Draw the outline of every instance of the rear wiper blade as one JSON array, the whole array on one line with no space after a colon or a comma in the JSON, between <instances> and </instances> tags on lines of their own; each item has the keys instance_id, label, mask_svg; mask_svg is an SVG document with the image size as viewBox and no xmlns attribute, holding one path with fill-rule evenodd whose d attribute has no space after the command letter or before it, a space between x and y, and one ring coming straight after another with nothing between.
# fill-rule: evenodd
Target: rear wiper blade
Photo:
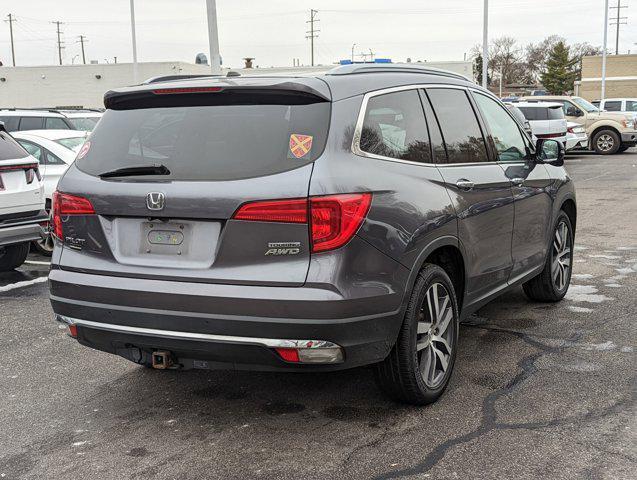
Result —
<instances>
[{"instance_id":1,"label":"rear wiper blade","mask_svg":"<svg viewBox=\"0 0 637 480\"><path fill-rule=\"evenodd\" d=\"M166 166L159 164L152 164L148 165L135 165L116 169L102 173L98 175L101 178L108 178L117 177L134 176L157 175L170 175L170 171Z\"/></svg>"}]
</instances>

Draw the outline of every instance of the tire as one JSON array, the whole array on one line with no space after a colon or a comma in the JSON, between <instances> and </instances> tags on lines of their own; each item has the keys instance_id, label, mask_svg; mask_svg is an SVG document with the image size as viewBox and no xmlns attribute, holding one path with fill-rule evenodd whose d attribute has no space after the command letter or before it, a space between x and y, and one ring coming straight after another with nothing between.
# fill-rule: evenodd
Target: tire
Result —
<instances>
[{"instance_id":1,"label":"tire","mask_svg":"<svg viewBox=\"0 0 637 480\"><path fill-rule=\"evenodd\" d=\"M459 321L457 301L453 285L448 275L440 266L425 263L416 280L396 343L387 358L376 366L375 371L376 380L381 390L396 401L416 405L425 405L435 402L442 394L446 388L452 373L457 351ZM436 309L435 295L438 299L438 308Z\"/></svg>"},{"instance_id":2,"label":"tire","mask_svg":"<svg viewBox=\"0 0 637 480\"><path fill-rule=\"evenodd\" d=\"M22 265L26 259L29 252L29 242L20 244L0 247L0 272L12 270Z\"/></svg>"},{"instance_id":3,"label":"tire","mask_svg":"<svg viewBox=\"0 0 637 480\"><path fill-rule=\"evenodd\" d=\"M602 155L609 155L617 153L621 145L621 141L619 135L615 131L606 129L598 131L593 137L592 146L595 152Z\"/></svg>"},{"instance_id":4,"label":"tire","mask_svg":"<svg viewBox=\"0 0 637 480\"><path fill-rule=\"evenodd\" d=\"M523 289L529 300L544 302L556 302L561 300L568 290L572 271L574 237L571 223L569 218L564 211L560 211L553 228L553 233L546 261L542 272L532 279L523 284ZM566 242L561 241L565 230L567 237ZM558 257L563 260L557 261Z\"/></svg>"}]
</instances>

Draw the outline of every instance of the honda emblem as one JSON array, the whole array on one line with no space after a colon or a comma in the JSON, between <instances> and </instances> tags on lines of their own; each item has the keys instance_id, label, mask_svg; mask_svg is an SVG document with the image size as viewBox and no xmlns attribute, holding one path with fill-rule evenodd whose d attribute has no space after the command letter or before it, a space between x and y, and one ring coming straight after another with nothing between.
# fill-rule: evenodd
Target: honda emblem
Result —
<instances>
[{"instance_id":1,"label":"honda emblem","mask_svg":"<svg viewBox=\"0 0 637 480\"><path fill-rule=\"evenodd\" d=\"M154 211L164 210L163 209L165 205L165 195L160 192L149 192L146 197L146 204L148 209Z\"/></svg>"}]
</instances>

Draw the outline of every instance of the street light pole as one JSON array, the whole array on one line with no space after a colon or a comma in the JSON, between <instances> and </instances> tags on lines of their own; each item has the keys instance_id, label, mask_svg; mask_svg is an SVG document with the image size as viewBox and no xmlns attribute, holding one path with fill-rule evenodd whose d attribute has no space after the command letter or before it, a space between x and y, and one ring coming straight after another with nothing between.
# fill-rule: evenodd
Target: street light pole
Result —
<instances>
[{"instance_id":1,"label":"street light pole","mask_svg":"<svg viewBox=\"0 0 637 480\"><path fill-rule=\"evenodd\" d=\"M138 73L137 50L136 42L135 19L134 4L134 0L130 0L130 5L131 27L132 40L133 58L133 79L135 84L139 83L138 82Z\"/></svg>"},{"instance_id":2,"label":"street light pole","mask_svg":"<svg viewBox=\"0 0 637 480\"><path fill-rule=\"evenodd\" d=\"M600 100L605 100L606 75L606 68L607 46L607 38L608 22L609 4L609 0L605 0L604 24L602 52L602 65L601 88L601 95Z\"/></svg>"},{"instance_id":3,"label":"street light pole","mask_svg":"<svg viewBox=\"0 0 637 480\"><path fill-rule=\"evenodd\" d=\"M209 41L211 70L213 75L221 75L221 58L219 50L218 29L217 23L216 0L206 0L207 10L208 31Z\"/></svg>"},{"instance_id":4,"label":"street light pole","mask_svg":"<svg viewBox=\"0 0 637 480\"><path fill-rule=\"evenodd\" d=\"M351 51L351 60L353 63L354 59L354 49L356 45L356 43L353 43Z\"/></svg>"},{"instance_id":5,"label":"street light pole","mask_svg":"<svg viewBox=\"0 0 637 480\"><path fill-rule=\"evenodd\" d=\"M484 0L483 23L483 43L482 66L482 86L487 89L488 65L488 0Z\"/></svg>"}]
</instances>

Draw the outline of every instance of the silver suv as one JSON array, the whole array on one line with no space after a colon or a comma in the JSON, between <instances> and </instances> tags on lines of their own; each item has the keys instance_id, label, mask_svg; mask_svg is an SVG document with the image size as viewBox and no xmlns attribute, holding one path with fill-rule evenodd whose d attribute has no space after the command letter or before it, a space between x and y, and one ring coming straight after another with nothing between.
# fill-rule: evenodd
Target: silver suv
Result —
<instances>
[{"instance_id":1,"label":"silver suv","mask_svg":"<svg viewBox=\"0 0 637 480\"><path fill-rule=\"evenodd\" d=\"M459 321L506 290L522 285L531 300L558 301L565 295L570 281L576 213L574 186L563 166L563 146L554 140L541 139L534 145L502 103L490 93L456 74L405 65L361 65L344 66L313 77L259 77L203 78L158 82L110 91L105 96L106 113L59 184L54 200L53 229L57 238L50 275L51 302L58 319L80 343L156 369L220 368L317 372L374 364L380 386L393 398L419 405L435 401L447 386L457 354Z\"/></svg>"}]
</instances>

